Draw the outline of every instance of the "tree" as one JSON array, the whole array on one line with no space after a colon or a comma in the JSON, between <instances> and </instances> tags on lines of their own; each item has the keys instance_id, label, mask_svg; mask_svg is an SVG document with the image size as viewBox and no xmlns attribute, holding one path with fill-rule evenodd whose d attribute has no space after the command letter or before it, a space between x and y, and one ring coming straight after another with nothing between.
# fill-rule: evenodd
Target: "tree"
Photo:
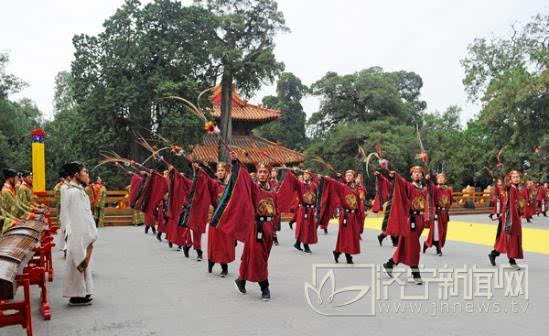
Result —
<instances>
[{"instance_id":1,"label":"tree","mask_svg":"<svg viewBox=\"0 0 549 336\"><path fill-rule=\"evenodd\" d=\"M179 1L157 0L142 7L138 0L128 0L113 15L104 22L104 31L95 36L77 35L73 38L75 57L71 70L74 98L86 124L81 135L88 143L85 156L100 159L99 150L114 150L122 155L140 161L149 155L135 141L135 132L142 133L145 137L153 138L154 133L161 132L175 142L182 144L193 144L199 141L203 125L178 103L162 98L173 95L191 98L214 83L216 75L210 51L215 27L215 19L208 10L197 6L182 6Z\"/></svg>"},{"instance_id":2,"label":"tree","mask_svg":"<svg viewBox=\"0 0 549 336\"><path fill-rule=\"evenodd\" d=\"M323 138L317 138L305 152L306 161L314 170L328 172L322 167L310 160L314 155L318 155L328 162L332 164L337 171L342 173L348 169L354 169L366 175L366 167L358 151L358 146L362 146L366 152L374 152L376 142L381 141L383 156L390 161L392 168L405 175L412 164L416 162L414 154L418 152L415 127L407 125L392 117L387 117L365 122L361 121L355 122L342 122L338 124ZM369 190L374 190L372 178L366 181Z\"/></svg>"},{"instance_id":3,"label":"tree","mask_svg":"<svg viewBox=\"0 0 549 336\"><path fill-rule=\"evenodd\" d=\"M222 139L229 142L232 134L231 113L232 91L234 81L245 95L249 95L258 88L265 79L272 82L277 75L285 69L283 63L277 61L274 55L274 37L277 32L288 31L283 14L278 9L276 1L272 0L205 0L205 7L216 16L216 23L214 27L215 37L211 47L212 56L216 61L221 74L222 97L221 102L221 117L220 126ZM224 147L219 146L219 161L227 161L228 157Z\"/></svg>"},{"instance_id":4,"label":"tree","mask_svg":"<svg viewBox=\"0 0 549 336\"><path fill-rule=\"evenodd\" d=\"M394 117L400 119L404 122L412 124L419 121L421 111L425 109L426 105L424 101L418 100L423 83L420 76L412 72L401 71L397 72L385 72L379 67L373 67L348 75L340 76L336 73L330 71L321 79L312 85L313 94L321 97L321 103L320 110L313 114L308 124L312 126L314 136L324 136L329 130L340 122L359 121L367 122L382 117Z\"/></svg>"},{"instance_id":5,"label":"tree","mask_svg":"<svg viewBox=\"0 0 549 336\"><path fill-rule=\"evenodd\" d=\"M9 55L6 53L0 52L0 99L6 99L9 94L18 92L27 85L24 81L12 74L8 74L6 71L6 67L9 62Z\"/></svg>"},{"instance_id":6,"label":"tree","mask_svg":"<svg viewBox=\"0 0 549 336\"><path fill-rule=\"evenodd\" d=\"M42 115L33 102L26 98L21 99L17 102L8 99L8 94L18 93L27 84L21 79L12 74L7 73L6 68L9 61L8 55L4 53L0 53L0 169L6 167L29 170L31 169L31 157L30 153L31 143L31 138L30 134L33 129L40 126L42 119Z\"/></svg>"},{"instance_id":7,"label":"tree","mask_svg":"<svg viewBox=\"0 0 549 336\"><path fill-rule=\"evenodd\" d=\"M305 133L305 123L306 115L301 104L301 100L308 91L308 88L302 84L301 80L291 73L283 73L277 83L277 95L264 97L263 104L267 107L281 110L282 114L280 119L263 126L257 129L259 135L273 141L280 142L288 147L299 149L303 149L307 143L307 139Z\"/></svg>"},{"instance_id":8,"label":"tree","mask_svg":"<svg viewBox=\"0 0 549 336\"><path fill-rule=\"evenodd\" d=\"M539 15L519 30L514 27L511 38L476 39L468 48L468 56L461 62L465 70L464 84L470 99L474 101L480 100L483 106L477 120L486 135L493 140L492 146L497 150L506 146L506 154L507 168L530 170L530 175L539 176L549 169L548 158L540 155L549 124L549 49L547 38L549 34L549 15Z\"/></svg>"}]
</instances>

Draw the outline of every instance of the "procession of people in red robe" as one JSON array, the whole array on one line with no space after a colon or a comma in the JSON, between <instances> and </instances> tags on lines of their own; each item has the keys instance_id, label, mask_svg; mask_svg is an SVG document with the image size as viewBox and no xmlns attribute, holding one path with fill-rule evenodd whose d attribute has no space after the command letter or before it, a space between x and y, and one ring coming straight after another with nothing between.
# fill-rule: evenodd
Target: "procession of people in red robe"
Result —
<instances>
[{"instance_id":1,"label":"procession of people in red robe","mask_svg":"<svg viewBox=\"0 0 549 336\"><path fill-rule=\"evenodd\" d=\"M196 250L198 262L203 258L201 238L207 231L207 249L208 273L218 263L221 267L220 277L228 276L228 265L234 261L237 242L244 243L235 286L240 294L247 294L246 282L258 282L263 300L270 300L268 260L276 240L276 231L280 229L281 214L292 211L293 215L290 226L295 222L295 250L312 253L311 246L318 242L318 229L326 230L329 222L336 216L338 221L338 233L335 247L332 252L335 263L343 253L348 264L354 264L353 256L361 253L361 243L367 209L367 192L360 175L353 170L331 177L294 168L280 167L276 174L269 164L261 163L256 166L256 172L251 174L232 152L233 164L218 163L215 173L205 164L193 162L191 179L172 166L162 175L150 169L133 174L130 187L130 206L144 213L146 232L156 227L158 240L163 233L170 246L177 245L188 258L191 246ZM435 246L437 255L441 256L448 230L449 210L453 201L451 188L447 186L446 174L438 173L434 184L425 166L415 166L410 169L410 182L398 173L382 165L383 170L375 171L375 194L371 209L375 214L383 210L382 232L377 236L380 246L386 236L390 236L395 250L383 267L390 278L395 266L401 264L409 266L414 280L418 285L423 283L419 269L422 248L420 238L424 229L429 229L429 234L423 244L423 253ZM507 253L511 267L520 269L515 260L523 258L522 245L521 219L545 213L547 206L547 187L539 185L520 186L521 175L515 171L502 180L497 180L491 194L492 212L490 216L498 225L494 250L488 255L492 265L501 253Z\"/></svg>"}]
</instances>

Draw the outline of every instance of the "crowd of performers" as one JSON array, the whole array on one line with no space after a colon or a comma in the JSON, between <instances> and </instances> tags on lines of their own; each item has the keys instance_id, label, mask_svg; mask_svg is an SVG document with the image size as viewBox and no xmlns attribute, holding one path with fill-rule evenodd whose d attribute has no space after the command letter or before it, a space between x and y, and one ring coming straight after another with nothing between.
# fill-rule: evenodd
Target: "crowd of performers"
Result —
<instances>
[{"instance_id":1,"label":"crowd of performers","mask_svg":"<svg viewBox=\"0 0 549 336\"><path fill-rule=\"evenodd\" d=\"M246 282L258 282L263 300L270 300L268 261L272 246L278 244L276 232L280 230L281 214L291 212L293 216L288 225L296 232L294 248L305 253L312 253L311 247L318 242L318 231L327 233L328 223L335 215L338 219L339 228L333 256L337 264L343 254L347 263L353 264L353 256L360 253L360 242L367 210L366 190L359 175L353 169L330 177L295 168L279 167L275 169L266 163L258 163L254 173L250 172L232 153L232 163L218 163L215 172L206 164L192 163L193 175L187 176L166 162L169 169L161 173L139 165L133 170L124 168L131 176L129 206L144 213L145 234L151 229L161 242L163 233L170 247L176 246L188 257L191 248L195 250L197 261L203 260L202 235L208 230L207 249L208 273L212 272L217 263L221 268L220 277L227 277L229 264L235 260L235 248L238 242L244 243L237 278L234 282L239 293L246 294ZM440 257L445 243L452 197L452 191L444 174L436 174L433 181L424 166L414 166L409 170L411 181L388 168L375 171L376 191L371 211L376 212L384 210L382 232L377 236L380 246L389 235L396 250L383 266L388 276L392 276L393 267L401 263L410 266L415 283L422 284L419 266L420 254L433 246ZM490 262L495 265L495 257L501 253L507 253L512 267L520 269L514 260L522 258L521 237L521 217L525 213L529 198L525 187L520 186L520 174L514 170L506 178L504 183L496 187L494 205L499 223L496 244L490 256ZM535 198L541 200L533 209L544 214L549 194L547 188L540 187ZM421 247L420 237L425 228L430 228L428 237Z\"/></svg>"},{"instance_id":2,"label":"crowd of performers","mask_svg":"<svg viewBox=\"0 0 549 336\"><path fill-rule=\"evenodd\" d=\"M318 231L327 233L329 221L336 215L339 225L337 238L333 253L334 261L338 264L343 253L348 264L353 264L353 256L361 253L360 242L369 205L361 176L352 170L330 177L297 168L280 167L275 169L267 163L258 163L253 174L231 152L232 164L219 162L214 172L208 164L192 162L192 176L187 176L166 162L169 169L161 173L139 164L124 166L116 164L131 175L128 205L142 215L146 233L152 229L158 240L167 239L170 248L176 246L187 258L192 247L199 262L203 259L202 235L208 231L206 253L208 273L212 273L216 263L221 268L220 277L228 276L228 265L236 259L235 250L239 241L244 245L237 277L234 283L239 293L246 294L246 282L258 282L263 300L270 300L268 262L272 246L278 244L277 231L281 231L281 213L294 213L289 223L295 234L294 249L312 254L312 246L318 242ZM421 253L434 246L437 255L442 256L449 220L449 210L452 204L452 191L444 174L435 174L433 180L424 166L414 166L409 170L410 180L383 165L381 169L375 171L375 195L371 209L374 213L383 211L382 232L377 236L380 246L388 235L395 249L392 255L383 265L389 278L395 266L401 263L410 267L414 282L422 284L419 266ZM58 244L65 254L67 270L63 293L71 305L89 305L94 292L91 268L93 247L102 215L97 209L105 200L106 190L99 179L91 185L87 170L81 163L71 162L62 167L56 193L60 231ZM487 257L494 267L497 257L503 253L508 255L510 267L521 270L515 259L523 259L521 219L529 220L535 215L546 214L549 201L549 186L529 181L522 183L521 172L514 170L497 180L492 190L491 201L493 208L490 218L498 222L494 248ZM19 219L27 218L34 208L40 207L32 191L32 174L28 172L17 173L11 169L5 169L3 186L0 195L0 233L17 224ZM430 229L422 248L420 238L425 227Z\"/></svg>"}]
</instances>

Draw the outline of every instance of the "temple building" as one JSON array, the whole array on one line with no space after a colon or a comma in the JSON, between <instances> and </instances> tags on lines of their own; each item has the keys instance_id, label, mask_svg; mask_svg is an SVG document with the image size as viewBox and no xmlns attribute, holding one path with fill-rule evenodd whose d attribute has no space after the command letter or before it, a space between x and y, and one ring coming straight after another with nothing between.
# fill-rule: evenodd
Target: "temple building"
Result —
<instances>
[{"instance_id":1,"label":"temple building","mask_svg":"<svg viewBox=\"0 0 549 336\"><path fill-rule=\"evenodd\" d=\"M236 152L240 161L247 165L254 165L260 162L268 162L274 166L298 164L304 161L304 157L302 153L286 148L279 144L267 140L252 134L252 130L257 127L279 119L282 113L280 110L270 109L260 106L251 104L241 98L233 88L231 117L232 121L232 139L229 145L237 147ZM202 145L196 145L193 149L192 155L195 160L205 161L210 163L217 162L218 156L218 151L217 136L213 134L204 134ZM213 91L210 101L212 104L212 110L210 111L216 120L216 124L219 124L221 113L221 87L217 86Z\"/></svg>"}]
</instances>

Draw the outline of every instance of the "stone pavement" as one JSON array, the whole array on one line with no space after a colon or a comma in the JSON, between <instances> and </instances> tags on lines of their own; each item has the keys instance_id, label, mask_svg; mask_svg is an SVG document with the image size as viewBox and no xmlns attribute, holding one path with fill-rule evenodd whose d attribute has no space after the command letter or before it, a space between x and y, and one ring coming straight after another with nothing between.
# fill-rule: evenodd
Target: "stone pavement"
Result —
<instances>
[{"instance_id":1,"label":"stone pavement","mask_svg":"<svg viewBox=\"0 0 549 336\"><path fill-rule=\"evenodd\" d=\"M193 250L189 259L155 239L152 234L145 235L142 227L110 227L100 229L100 238L95 247L94 271L96 290L93 305L86 307L67 307L67 300L61 297L62 282L64 274L64 261L59 251L55 255L56 279L48 286L52 311L52 321L43 321L38 312L39 291L32 287L34 333L39 336L115 335L124 336L161 335L404 335L410 336L431 334L441 335L540 335L546 331L545 319L549 311L549 264L547 255L525 252L525 259L518 263L528 265L528 300L518 297L520 304L527 303L526 313L510 311L510 298L500 289L489 302L498 302L501 310L486 312L469 311L462 307L440 314L427 311L420 313L409 311L389 313L376 303L376 316L324 316L317 313L308 305L305 294L305 282L312 283L313 264L333 264L332 252L337 236L337 226L331 224L329 235L319 234L319 244L312 246L313 254L308 255L293 249L293 234L285 223L279 234L280 246L273 247L269 265L272 301L261 302L259 289L256 283L247 283L248 294L244 296L237 293L232 283L239 260L229 266L229 278L218 278L219 266L214 267L214 274L207 274L207 261L197 262ZM379 247L375 230L366 229L363 235L362 253L356 256L354 268L333 268L334 278L328 280L320 290L324 303L329 303L329 288L332 282L338 291L343 286L372 284L360 263L380 265L391 256L393 250L387 239L383 247ZM488 263L489 246L449 241L444 249L444 257L437 257L432 249L422 256L421 263L427 267L451 268L477 265L481 268L493 269ZM331 307L331 312L366 314L371 291L353 306ZM0 336L26 335L19 326L0 329ZM425 306L440 303L435 289L429 286L429 299L424 302ZM402 287L408 293L421 294L425 287L407 284ZM451 302L451 306L484 301L476 297L471 300L457 299ZM398 297L401 290L399 286L390 288L389 293ZM318 304L314 292L308 290L313 305ZM348 296L344 292L338 299L351 300L354 295ZM322 278L331 272L321 270L317 275ZM382 271L378 273L380 281L388 279ZM506 265L505 255L497 259L500 264ZM432 276L424 272L423 279L428 280ZM407 302L398 298L389 302ZM207 238L203 237L203 246L205 250ZM344 310L355 306L356 311ZM236 252L240 255L242 243Z\"/></svg>"}]
</instances>

